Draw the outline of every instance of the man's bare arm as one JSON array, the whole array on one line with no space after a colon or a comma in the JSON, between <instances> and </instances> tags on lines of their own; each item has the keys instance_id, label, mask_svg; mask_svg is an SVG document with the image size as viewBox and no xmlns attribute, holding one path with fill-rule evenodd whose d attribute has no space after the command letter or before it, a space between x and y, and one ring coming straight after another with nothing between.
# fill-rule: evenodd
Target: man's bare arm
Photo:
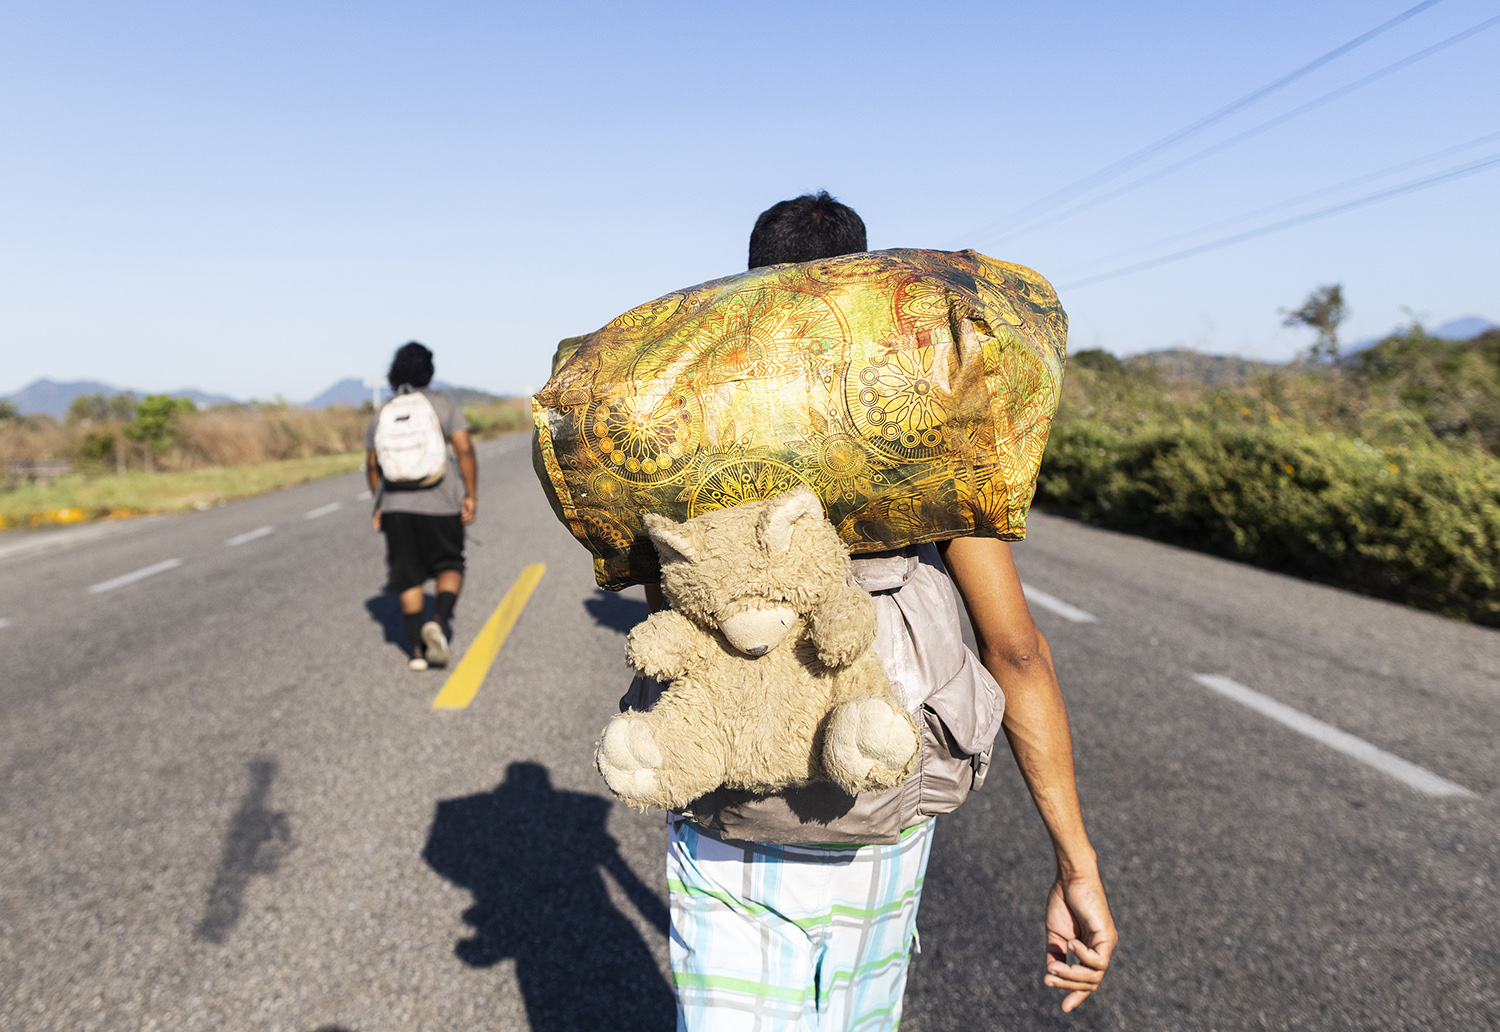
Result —
<instances>
[{"instance_id":1,"label":"man's bare arm","mask_svg":"<svg viewBox=\"0 0 1500 1032\"><path fill-rule=\"evenodd\" d=\"M372 496L379 496L381 475L379 470L377 452L373 449L367 449L365 471L367 484ZM380 514L378 504L371 519L377 531L381 529Z\"/></svg>"},{"instance_id":2,"label":"man's bare arm","mask_svg":"<svg viewBox=\"0 0 1500 1032\"><path fill-rule=\"evenodd\" d=\"M465 489L465 496L461 504L461 517L463 523L468 524L474 521L477 510L477 482L478 478L477 459L469 432L465 429L454 433L451 439Z\"/></svg>"},{"instance_id":3,"label":"man's bare arm","mask_svg":"<svg viewBox=\"0 0 1500 1032\"><path fill-rule=\"evenodd\" d=\"M1072 1011L1099 986L1118 938L1098 873L1097 858L1084 829L1074 776L1072 745L1064 703L1047 642L1032 619L1007 543L992 539L971 537L952 540L940 546L944 561L968 609L982 660L1005 694L1006 706L1003 727L1013 754L1054 845L1059 870L1047 902L1046 985L1071 991L1063 1002L1063 1011ZM1066 963L1070 949L1080 963Z\"/></svg>"}]
</instances>

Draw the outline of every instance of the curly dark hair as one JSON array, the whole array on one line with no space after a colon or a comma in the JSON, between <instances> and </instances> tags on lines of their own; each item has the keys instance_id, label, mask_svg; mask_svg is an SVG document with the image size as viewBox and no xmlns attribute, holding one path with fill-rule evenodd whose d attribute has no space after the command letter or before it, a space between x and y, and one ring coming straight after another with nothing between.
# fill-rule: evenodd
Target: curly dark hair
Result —
<instances>
[{"instance_id":1,"label":"curly dark hair","mask_svg":"<svg viewBox=\"0 0 1500 1032\"><path fill-rule=\"evenodd\" d=\"M757 219L750 238L748 267L752 269L783 263L799 263L864 251L867 247L866 227L857 212L830 196L826 190L782 201L763 212Z\"/></svg>"},{"instance_id":2,"label":"curly dark hair","mask_svg":"<svg viewBox=\"0 0 1500 1032\"><path fill-rule=\"evenodd\" d=\"M395 353L388 375L388 381L393 390L399 390L401 386L408 385L414 388L424 388L431 382L435 371L432 352L419 342L410 341L399 348Z\"/></svg>"}]
</instances>

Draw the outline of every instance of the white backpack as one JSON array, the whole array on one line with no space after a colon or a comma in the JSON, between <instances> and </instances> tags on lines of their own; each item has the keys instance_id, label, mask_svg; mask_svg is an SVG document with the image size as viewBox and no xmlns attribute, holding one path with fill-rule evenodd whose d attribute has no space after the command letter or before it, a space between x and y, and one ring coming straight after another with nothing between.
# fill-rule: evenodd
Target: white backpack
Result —
<instances>
[{"instance_id":1,"label":"white backpack","mask_svg":"<svg viewBox=\"0 0 1500 1032\"><path fill-rule=\"evenodd\" d=\"M407 391L397 395L384 405L380 411L374 437L374 446L383 478L394 487L429 487L441 480L447 469L446 445L439 418L429 399L420 391Z\"/></svg>"}]
</instances>

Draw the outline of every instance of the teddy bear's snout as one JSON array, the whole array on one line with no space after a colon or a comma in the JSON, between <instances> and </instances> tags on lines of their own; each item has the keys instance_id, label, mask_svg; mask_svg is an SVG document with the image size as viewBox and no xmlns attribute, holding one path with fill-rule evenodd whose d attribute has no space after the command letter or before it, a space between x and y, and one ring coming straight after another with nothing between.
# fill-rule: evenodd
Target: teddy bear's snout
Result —
<instances>
[{"instance_id":1,"label":"teddy bear's snout","mask_svg":"<svg viewBox=\"0 0 1500 1032\"><path fill-rule=\"evenodd\" d=\"M796 610L785 606L771 607L746 609L720 620L720 626L729 643L738 650L750 656L762 656L781 642L797 619Z\"/></svg>"}]
</instances>

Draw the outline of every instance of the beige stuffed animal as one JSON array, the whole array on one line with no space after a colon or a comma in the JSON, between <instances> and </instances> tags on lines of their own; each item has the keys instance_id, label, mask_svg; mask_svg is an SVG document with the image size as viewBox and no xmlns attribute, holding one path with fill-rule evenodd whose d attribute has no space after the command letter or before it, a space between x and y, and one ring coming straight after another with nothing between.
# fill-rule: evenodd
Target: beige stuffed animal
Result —
<instances>
[{"instance_id":1,"label":"beige stuffed animal","mask_svg":"<svg viewBox=\"0 0 1500 1032\"><path fill-rule=\"evenodd\" d=\"M722 785L766 794L817 780L831 780L850 793L894 787L914 769L918 745L916 724L895 697L872 645L876 628L875 606L869 594L848 582L849 556L813 492L803 486L772 499L703 514L680 524L650 513L643 519L660 558L663 592L672 608L652 615L628 636L627 662L647 676L672 683L649 712L623 712L609 723L596 752L597 765L614 794L636 807L677 808Z\"/></svg>"}]
</instances>

